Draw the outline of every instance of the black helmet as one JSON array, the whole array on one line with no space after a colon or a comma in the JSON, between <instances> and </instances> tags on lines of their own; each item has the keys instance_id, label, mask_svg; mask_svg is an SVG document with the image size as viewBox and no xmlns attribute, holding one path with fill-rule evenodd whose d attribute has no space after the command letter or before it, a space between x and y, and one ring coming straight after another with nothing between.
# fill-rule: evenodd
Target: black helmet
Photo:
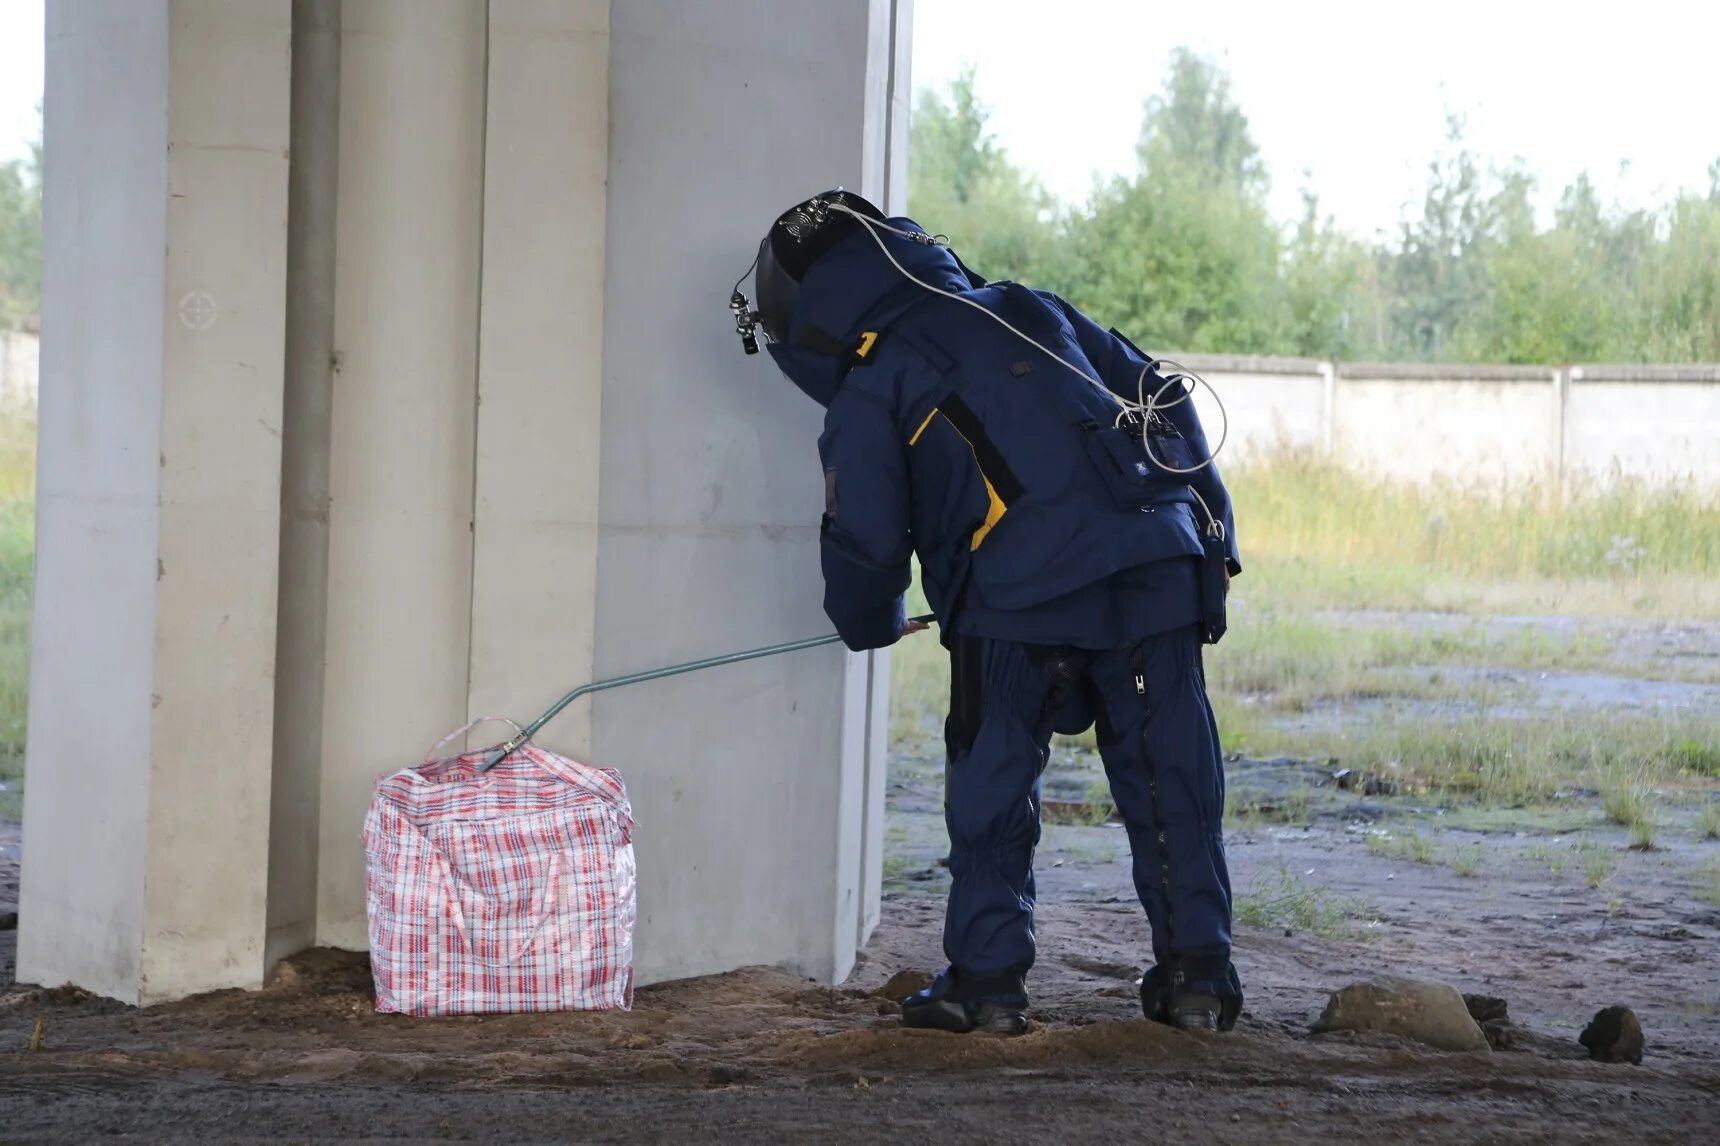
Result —
<instances>
[{"instance_id":1,"label":"black helmet","mask_svg":"<svg viewBox=\"0 0 1720 1146\"><path fill-rule=\"evenodd\" d=\"M823 255L863 226L851 216L831 206L836 203L872 219L883 221L885 217L877 207L862 197L838 188L796 205L779 216L760 245L755 282L755 291L760 322L773 342L785 343L796 296L807 272Z\"/></svg>"}]
</instances>

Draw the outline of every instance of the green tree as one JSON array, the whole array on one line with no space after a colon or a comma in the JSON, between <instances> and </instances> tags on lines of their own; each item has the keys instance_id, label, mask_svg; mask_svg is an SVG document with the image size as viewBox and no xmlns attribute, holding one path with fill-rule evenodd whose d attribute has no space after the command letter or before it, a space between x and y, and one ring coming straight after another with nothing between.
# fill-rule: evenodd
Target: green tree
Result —
<instances>
[{"instance_id":1,"label":"green tree","mask_svg":"<svg viewBox=\"0 0 1720 1146\"><path fill-rule=\"evenodd\" d=\"M1307 189L1302 192L1304 211L1285 249L1282 268L1283 319L1277 352L1314 357L1356 358L1376 355L1383 340L1384 308L1374 259L1369 249L1340 232L1330 217L1321 218L1317 194Z\"/></svg>"},{"instance_id":2,"label":"green tree","mask_svg":"<svg viewBox=\"0 0 1720 1146\"><path fill-rule=\"evenodd\" d=\"M1148 98L1137 154L1142 175L1163 181L1185 179L1206 190L1224 190L1253 202L1263 201L1270 184L1245 115L1232 99L1229 77L1213 63L1185 47L1173 51L1161 93Z\"/></svg>"},{"instance_id":3,"label":"green tree","mask_svg":"<svg viewBox=\"0 0 1720 1146\"><path fill-rule=\"evenodd\" d=\"M1267 210L1268 175L1227 76L1211 62L1183 48L1173 53L1160 91L1146 102L1134 176L1110 180L1079 210L1062 210L1037 181L1015 166L990 133L970 68L942 94L921 94L913 118L909 206L920 221L947 234L976 271L1057 290L1105 324L1119 326L1150 349L1547 364L1583 361L1720 361L1720 161L1711 168L1707 194L1683 194L1660 211L1628 210L1603 204L1591 179L1581 176L1563 191L1549 228L1537 223L1535 181L1522 165L1490 168L1464 144L1462 121L1451 117L1447 145L1429 164L1426 190L1388 243L1364 244L1341 232L1306 189L1299 218L1282 225Z\"/></svg>"},{"instance_id":4,"label":"green tree","mask_svg":"<svg viewBox=\"0 0 1720 1146\"><path fill-rule=\"evenodd\" d=\"M1511 183L1495 197L1497 222L1485 257L1490 290L1461 341L1462 357L1518 363L1559 363L1632 357L1627 307L1642 238L1647 237L1631 220L1615 223L1605 216L1591 180L1584 174L1564 192L1551 229L1541 233L1517 220L1521 182Z\"/></svg>"},{"instance_id":5,"label":"green tree","mask_svg":"<svg viewBox=\"0 0 1720 1146\"><path fill-rule=\"evenodd\" d=\"M1161 93L1148 101L1138 150L1139 168L1133 180L1118 179L1096 192L1085 213L1070 220L1069 230L1076 259L1069 295L1098 319L1124 329L1149 346L1167 350L1267 352L1280 348L1279 234L1265 207L1267 181L1245 117L1231 97L1228 79L1210 62L1181 48L1172 57Z\"/></svg>"},{"instance_id":6,"label":"green tree","mask_svg":"<svg viewBox=\"0 0 1720 1146\"><path fill-rule=\"evenodd\" d=\"M1706 196L1681 195L1665 213L1665 239L1656 244L1642 278L1641 293L1646 297L1651 318L1641 340L1643 354L1650 361L1720 362L1720 160L1710 168L1711 185Z\"/></svg>"},{"instance_id":7,"label":"green tree","mask_svg":"<svg viewBox=\"0 0 1720 1146\"><path fill-rule=\"evenodd\" d=\"M36 322L40 312L42 192L41 173L41 146L39 141L32 143L29 158L0 165L0 326L13 326Z\"/></svg>"},{"instance_id":8,"label":"green tree","mask_svg":"<svg viewBox=\"0 0 1720 1146\"><path fill-rule=\"evenodd\" d=\"M1066 277L1059 271L1059 246L1054 201L1041 185L1014 165L986 127L989 111L976 97L974 71L970 66L950 84L947 94L919 92L911 121L908 212L930 231L945 234L966 263L988 278L1021 280L1036 286L1053 287Z\"/></svg>"},{"instance_id":9,"label":"green tree","mask_svg":"<svg viewBox=\"0 0 1720 1146\"><path fill-rule=\"evenodd\" d=\"M1385 278L1392 305L1388 350L1395 357L1438 361L1444 359L1460 330L1479 313L1489 289L1484 247L1488 239L1491 215L1478 158L1463 144L1461 120L1448 118L1449 151L1435 158L1429 165L1429 183L1418 215L1402 221L1398 249L1387 257Z\"/></svg>"}]
</instances>

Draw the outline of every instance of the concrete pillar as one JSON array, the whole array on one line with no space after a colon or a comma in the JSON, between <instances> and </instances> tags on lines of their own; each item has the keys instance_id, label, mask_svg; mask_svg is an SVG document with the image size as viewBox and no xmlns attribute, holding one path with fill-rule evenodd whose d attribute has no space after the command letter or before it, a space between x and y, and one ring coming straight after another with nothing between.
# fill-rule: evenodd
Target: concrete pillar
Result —
<instances>
[{"instance_id":1,"label":"concrete pillar","mask_svg":"<svg viewBox=\"0 0 1720 1146\"><path fill-rule=\"evenodd\" d=\"M867 169L868 96L882 67L875 21L888 0L843 5L748 0L712 6L677 0L633 0L611 12L609 159L596 668L605 675L824 632L817 544L823 486L815 448L821 413L778 375L767 358L742 356L724 304L772 217L799 198L837 184L882 193L881 148ZM754 962L786 964L825 980L842 979L851 965L863 915L859 851L866 762L848 656L820 649L594 697L593 757L628 774L641 827L639 971L643 981L697 974Z\"/></svg>"},{"instance_id":2,"label":"concrete pillar","mask_svg":"<svg viewBox=\"0 0 1720 1146\"><path fill-rule=\"evenodd\" d=\"M38 563L18 976L25 981L76 983L128 1002L150 1002L200 988L260 985L264 968L275 637L288 163L290 0L50 0L47 11L44 381L40 406Z\"/></svg>"},{"instance_id":3,"label":"concrete pillar","mask_svg":"<svg viewBox=\"0 0 1720 1146\"><path fill-rule=\"evenodd\" d=\"M483 179L486 34L484 0L344 0L341 60L339 195L327 638L318 881L318 943L362 949L367 942L360 827L375 777L415 761L438 736L466 720L472 599L474 463Z\"/></svg>"},{"instance_id":4,"label":"concrete pillar","mask_svg":"<svg viewBox=\"0 0 1720 1146\"><path fill-rule=\"evenodd\" d=\"M777 211L837 183L898 206L904 182L908 0L808 6L795 0L245 0L52 0L49 9L47 355L42 410L41 521L20 975L143 1002L261 981L269 961L313 942L357 949L367 944L360 824L376 776L411 763L442 732L486 712L529 718L567 687L591 678L825 632L818 559L820 411L733 338L727 295ZM888 660L825 649L614 693L565 715L543 742L626 773L639 815L641 981L768 963L840 980L878 917Z\"/></svg>"}]
</instances>

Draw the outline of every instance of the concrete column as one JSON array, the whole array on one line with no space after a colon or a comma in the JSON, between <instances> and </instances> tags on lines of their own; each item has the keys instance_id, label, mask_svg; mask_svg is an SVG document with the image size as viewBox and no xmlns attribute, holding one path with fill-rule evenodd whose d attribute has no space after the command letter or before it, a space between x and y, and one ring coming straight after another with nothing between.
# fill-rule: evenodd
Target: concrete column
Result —
<instances>
[{"instance_id":1,"label":"concrete column","mask_svg":"<svg viewBox=\"0 0 1720 1146\"><path fill-rule=\"evenodd\" d=\"M360 827L376 776L416 761L438 736L465 721L472 595L474 458L485 106L485 0L344 0L341 60L339 199L326 671L318 876L318 943L362 949L367 943Z\"/></svg>"},{"instance_id":2,"label":"concrete column","mask_svg":"<svg viewBox=\"0 0 1720 1146\"><path fill-rule=\"evenodd\" d=\"M773 216L803 196L838 184L882 192L881 147L868 151L868 100L889 61L875 32L879 4L746 0L711 6L684 0L631 0L611 12L610 113L596 669L605 675L824 632L817 544L823 487L815 447L822 413L779 376L767 358L742 356L725 305ZM851 967L863 913L859 845L865 782L863 686L849 691L850 657L819 649L594 697L592 756L627 773L640 823L640 979L647 981L721 970L750 962L782 963L824 980L841 979Z\"/></svg>"},{"instance_id":3,"label":"concrete column","mask_svg":"<svg viewBox=\"0 0 1720 1146\"><path fill-rule=\"evenodd\" d=\"M19 975L24 981L76 983L122 1000L146 1003L209 988L260 985L264 971L274 664L287 201L290 0L51 0L47 8L45 345L40 430L37 595L34 632Z\"/></svg>"},{"instance_id":4,"label":"concrete column","mask_svg":"<svg viewBox=\"0 0 1720 1146\"><path fill-rule=\"evenodd\" d=\"M489 15L490 57L485 161L482 303L471 650L470 707L474 715L503 714L529 719L569 688L591 679L597 590L605 220L608 167L609 0L492 0ZM578 757L589 753L589 708L581 703L543 733L542 743Z\"/></svg>"}]
</instances>

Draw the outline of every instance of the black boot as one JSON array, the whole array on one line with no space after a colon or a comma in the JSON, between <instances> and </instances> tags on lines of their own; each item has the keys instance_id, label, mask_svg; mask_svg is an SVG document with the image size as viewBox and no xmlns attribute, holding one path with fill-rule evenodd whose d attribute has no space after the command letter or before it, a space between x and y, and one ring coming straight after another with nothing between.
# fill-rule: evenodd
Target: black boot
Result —
<instances>
[{"instance_id":1,"label":"black boot","mask_svg":"<svg viewBox=\"0 0 1720 1146\"><path fill-rule=\"evenodd\" d=\"M1239 977L1233 965L1226 959L1207 957L1174 957L1166 963L1155 966L1146 972L1141 983L1141 1003L1145 1017L1184 1030L1229 1031L1233 1029L1242 1009L1243 995Z\"/></svg>"},{"instance_id":2,"label":"black boot","mask_svg":"<svg viewBox=\"0 0 1720 1146\"><path fill-rule=\"evenodd\" d=\"M991 975L963 977L952 967L940 973L930 986L902 1001L902 1024L907 1027L937 1029L959 1033L978 1032L1011 1036L1025 1034L1030 1026L1026 1013L1028 1002L1022 975L1009 972Z\"/></svg>"}]
</instances>

